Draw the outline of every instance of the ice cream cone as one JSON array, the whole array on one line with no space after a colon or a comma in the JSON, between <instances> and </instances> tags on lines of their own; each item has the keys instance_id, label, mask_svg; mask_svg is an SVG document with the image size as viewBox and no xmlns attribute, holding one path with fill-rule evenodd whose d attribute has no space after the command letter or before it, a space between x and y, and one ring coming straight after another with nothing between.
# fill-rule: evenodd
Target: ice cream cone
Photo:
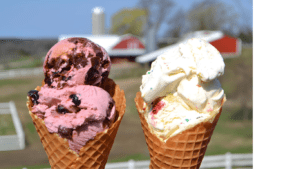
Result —
<instances>
[{"instance_id":1,"label":"ice cream cone","mask_svg":"<svg viewBox=\"0 0 300 169\"><path fill-rule=\"evenodd\" d=\"M100 86L109 93L115 101L117 114L116 120L111 127L103 132L97 134L94 139L88 141L86 145L81 148L79 154L69 148L69 145L67 139L61 138L58 134L54 133L50 133L45 125L44 121L31 112L31 107L32 103L28 97L27 105L29 112L40 138L49 160L52 169L63 169L92 168L99 168L104 169L111 149L121 121L125 112L126 102L125 98L124 91L120 89L118 85L117 86L112 79L108 79ZM36 90L40 91L39 85Z\"/></svg>"},{"instance_id":2,"label":"ice cream cone","mask_svg":"<svg viewBox=\"0 0 300 169\"><path fill-rule=\"evenodd\" d=\"M207 146L210 140L222 110L221 107L220 111L214 119L212 123L210 122L203 122L197 125L192 128L186 130L181 133L169 138L166 142L161 141L156 135L152 133L144 116L141 112L143 110L143 106L144 102L141 96L141 92L138 92L135 99L136 105L141 121L141 123L150 155L151 160L149 168L152 169L163 169L167 168L169 169L173 168L184 169L198 169L200 166L203 158L206 151Z\"/></svg>"}]
</instances>

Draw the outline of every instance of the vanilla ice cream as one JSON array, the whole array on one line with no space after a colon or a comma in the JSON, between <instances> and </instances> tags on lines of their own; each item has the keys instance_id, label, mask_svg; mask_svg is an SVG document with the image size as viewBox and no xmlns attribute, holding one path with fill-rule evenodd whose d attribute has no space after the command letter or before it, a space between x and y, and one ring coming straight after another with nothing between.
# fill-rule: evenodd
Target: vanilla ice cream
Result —
<instances>
[{"instance_id":1,"label":"vanilla ice cream","mask_svg":"<svg viewBox=\"0 0 300 169\"><path fill-rule=\"evenodd\" d=\"M225 95L220 83L217 78L224 74L225 65L222 57L216 48L204 40L193 38L195 39L190 39L186 42L181 44L176 48L168 51L160 56L152 63L151 68L142 78L142 83L140 90L145 103L143 113L153 133L157 135L161 139L165 141L169 138L204 121L208 121L212 122L219 111L225 99Z\"/></svg>"}]
</instances>

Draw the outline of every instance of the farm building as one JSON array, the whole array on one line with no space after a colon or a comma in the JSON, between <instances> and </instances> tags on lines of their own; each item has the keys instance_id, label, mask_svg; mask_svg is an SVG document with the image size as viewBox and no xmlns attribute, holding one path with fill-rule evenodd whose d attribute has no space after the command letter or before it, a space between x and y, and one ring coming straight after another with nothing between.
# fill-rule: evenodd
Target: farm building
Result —
<instances>
[{"instance_id":1,"label":"farm building","mask_svg":"<svg viewBox=\"0 0 300 169\"><path fill-rule=\"evenodd\" d=\"M178 42L172 45L166 46L168 47L161 48L155 51L137 57L135 61L141 63L149 63L153 61L160 55L168 50L176 48L179 44L184 42L191 38L199 38L203 39L207 41L211 44L217 49L218 49L221 54L223 58L236 57L240 55L241 51L242 43L240 39L231 37L227 35L226 35L220 31L198 31L187 34L181 38L180 38Z\"/></svg>"},{"instance_id":2,"label":"farm building","mask_svg":"<svg viewBox=\"0 0 300 169\"><path fill-rule=\"evenodd\" d=\"M145 44L143 39L142 39L130 34L126 34L121 36L117 35L64 35L60 35L59 40L71 37L83 37L89 39L95 43L103 47L108 53L111 58L112 63L118 63L124 61L136 62L141 63L150 63L156 59L160 55L166 51L177 47L179 44L184 42L191 38L201 38L207 41L217 48L224 58L236 57L240 55L241 51L242 43L240 39L232 37L226 35L220 31L198 31L189 33L179 39L177 43L168 46L148 53L146 53L146 46L149 44Z\"/></svg>"},{"instance_id":3,"label":"farm building","mask_svg":"<svg viewBox=\"0 0 300 169\"><path fill-rule=\"evenodd\" d=\"M108 53L112 61L112 63L116 63L124 61L135 61L136 57L144 54L146 50L143 41L141 40L137 37L130 34L126 34L121 36L117 35L62 35L59 37L59 41L70 37L81 37L86 38L103 47Z\"/></svg>"}]
</instances>

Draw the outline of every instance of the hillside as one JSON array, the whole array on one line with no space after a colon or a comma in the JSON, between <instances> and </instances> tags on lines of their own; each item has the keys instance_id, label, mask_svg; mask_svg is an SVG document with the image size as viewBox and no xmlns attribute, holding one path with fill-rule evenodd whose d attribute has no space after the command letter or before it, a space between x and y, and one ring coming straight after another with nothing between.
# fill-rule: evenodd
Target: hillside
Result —
<instances>
[{"instance_id":1,"label":"hillside","mask_svg":"<svg viewBox=\"0 0 300 169\"><path fill-rule=\"evenodd\" d=\"M56 39L23 39L12 38L8 39L0 39L0 62L3 66L5 68L11 68L9 64L7 63L25 60L27 60L29 57L35 59L40 59L44 57L47 52L58 40Z\"/></svg>"}]
</instances>

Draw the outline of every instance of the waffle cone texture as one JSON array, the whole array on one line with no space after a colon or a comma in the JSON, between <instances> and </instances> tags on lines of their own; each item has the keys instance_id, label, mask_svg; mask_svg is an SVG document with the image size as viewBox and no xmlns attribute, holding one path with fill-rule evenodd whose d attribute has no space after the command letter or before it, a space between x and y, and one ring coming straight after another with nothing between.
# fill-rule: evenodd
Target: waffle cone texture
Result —
<instances>
[{"instance_id":1,"label":"waffle cone texture","mask_svg":"<svg viewBox=\"0 0 300 169\"><path fill-rule=\"evenodd\" d=\"M125 112L126 104L125 96L123 90L120 90L119 86L115 84L113 80L108 79L100 86L109 93L112 97L115 102L117 115L116 120L110 128L104 131L97 134L94 139L88 141L85 146L81 147L79 154L78 154L70 149L67 139L62 138L56 133L50 133L45 125L44 121L31 112L31 107L32 103L28 97L27 105L29 112L44 148L48 157L48 159L52 169L91 169L98 168L102 169L105 168L106 163L121 121ZM39 85L36 90L40 91Z\"/></svg>"},{"instance_id":2,"label":"waffle cone texture","mask_svg":"<svg viewBox=\"0 0 300 169\"><path fill-rule=\"evenodd\" d=\"M218 113L211 124L211 122L204 122L200 123L192 128L186 130L181 133L169 138L166 142L161 141L156 135L152 133L144 116L141 112L143 110L143 106L144 102L141 96L141 92L137 92L135 100L136 106L138 111L146 141L149 151L151 160L149 168L152 169L199 169L205 153L208 144L210 140L222 110L222 107Z\"/></svg>"}]
</instances>

